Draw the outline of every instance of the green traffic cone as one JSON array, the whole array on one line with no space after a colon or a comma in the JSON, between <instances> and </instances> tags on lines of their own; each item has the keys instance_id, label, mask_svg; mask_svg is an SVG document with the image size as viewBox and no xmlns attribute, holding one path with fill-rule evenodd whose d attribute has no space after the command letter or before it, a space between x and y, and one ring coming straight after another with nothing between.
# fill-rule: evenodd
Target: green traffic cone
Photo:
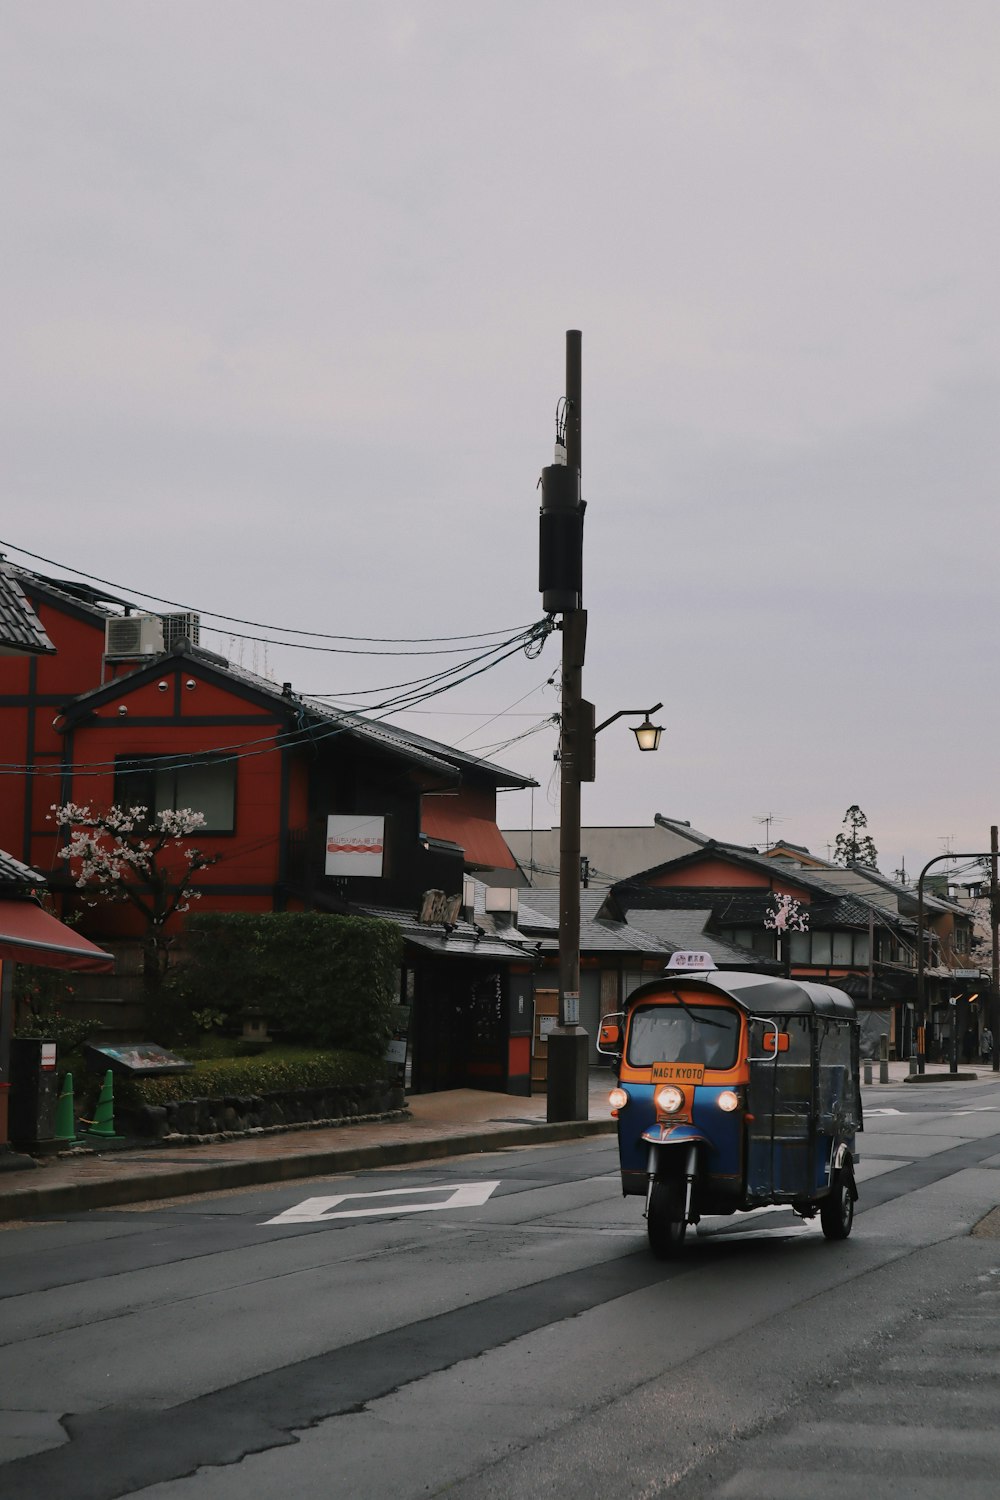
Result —
<instances>
[{"instance_id":1,"label":"green traffic cone","mask_svg":"<svg viewBox=\"0 0 1000 1500\"><path fill-rule=\"evenodd\" d=\"M64 1077L56 1108L54 1132L54 1139L61 1142L74 1142L76 1138L74 1110L74 1089L72 1073L68 1072Z\"/></svg>"},{"instance_id":2,"label":"green traffic cone","mask_svg":"<svg viewBox=\"0 0 1000 1500\"><path fill-rule=\"evenodd\" d=\"M121 1139L116 1134L114 1128L113 1081L112 1072L109 1068L106 1073L97 1105L95 1116L87 1131L87 1135L108 1139Z\"/></svg>"}]
</instances>

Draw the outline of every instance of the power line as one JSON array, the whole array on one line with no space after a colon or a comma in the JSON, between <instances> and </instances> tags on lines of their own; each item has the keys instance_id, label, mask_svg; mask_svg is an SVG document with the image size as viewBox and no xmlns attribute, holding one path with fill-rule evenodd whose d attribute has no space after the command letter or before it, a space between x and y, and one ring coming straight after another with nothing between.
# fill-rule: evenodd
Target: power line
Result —
<instances>
[{"instance_id":1,"label":"power line","mask_svg":"<svg viewBox=\"0 0 1000 1500\"><path fill-rule=\"evenodd\" d=\"M543 683L538 685L527 692L510 704L508 708L512 709L543 688L552 684L554 677L550 677ZM503 717L507 710L493 715L468 734L459 739L455 744L461 744L467 739L472 737L497 719Z\"/></svg>"},{"instance_id":2,"label":"power line","mask_svg":"<svg viewBox=\"0 0 1000 1500\"><path fill-rule=\"evenodd\" d=\"M359 636L307 630L295 627L288 627L231 616L215 611L201 610L194 606L165 598L141 589L123 585L36 553L0 538L0 546L95 583L162 604L186 613L195 613L207 619L216 619L260 629L324 640L342 640L379 644L415 644L451 641L472 641L511 633L510 628L458 635L404 638ZM305 649L325 649L318 647L310 648L299 643L267 639L268 643ZM264 637L244 636L206 625L205 629L246 639L264 640ZM356 653L361 654L437 654L429 653ZM529 628L521 625L517 630Z\"/></svg>"},{"instance_id":3,"label":"power line","mask_svg":"<svg viewBox=\"0 0 1000 1500\"><path fill-rule=\"evenodd\" d=\"M300 745L315 745L350 729L348 720L357 717L348 709L340 710L334 705L332 711L341 715L331 724L304 724L299 728L273 731L269 734L204 751L194 758L177 755L156 756L157 762L164 769L179 770L202 764L207 756L217 763L227 763L273 753ZM484 673L545 637L549 633L548 622L542 622L507 642L502 642L427 681L438 681L431 690L418 694L407 694L370 707L362 724L376 723L408 705L427 701ZM0 762L0 775L89 777L106 776L110 769L118 775L144 775L143 767L130 768L116 760L47 766ZM309 708L308 699L298 697L287 700L288 704L297 704L303 719ZM483 762L485 758L472 752L467 758ZM475 667L460 676L454 675L467 667ZM511 648L497 654L504 645ZM449 675L452 681L439 681Z\"/></svg>"},{"instance_id":4,"label":"power line","mask_svg":"<svg viewBox=\"0 0 1000 1500\"><path fill-rule=\"evenodd\" d=\"M559 714L553 714L540 721L520 733L500 742L482 747L477 747L477 752L495 754L537 733L544 728L559 724Z\"/></svg>"}]
</instances>

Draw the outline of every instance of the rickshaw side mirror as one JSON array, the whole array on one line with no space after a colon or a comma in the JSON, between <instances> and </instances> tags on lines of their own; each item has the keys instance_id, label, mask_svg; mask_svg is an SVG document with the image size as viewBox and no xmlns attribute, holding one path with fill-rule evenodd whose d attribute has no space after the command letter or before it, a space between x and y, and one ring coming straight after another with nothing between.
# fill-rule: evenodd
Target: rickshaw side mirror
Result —
<instances>
[{"instance_id":1,"label":"rickshaw side mirror","mask_svg":"<svg viewBox=\"0 0 1000 1500\"><path fill-rule=\"evenodd\" d=\"M623 1022L624 1017L621 1012L608 1014L601 1018L597 1042L597 1052L620 1061L622 1047Z\"/></svg>"},{"instance_id":2,"label":"rickshaw side mirror","mask_svg":"<svg viewBox=\"0 0 1000 1500\"><path fill-rule=\"evenodd\" d=\"M790 1044L790 1035L786 1032L767 1032L762 1039L762 1048L765 1053L788 1052Z\"/></svg>"}]
</instances>

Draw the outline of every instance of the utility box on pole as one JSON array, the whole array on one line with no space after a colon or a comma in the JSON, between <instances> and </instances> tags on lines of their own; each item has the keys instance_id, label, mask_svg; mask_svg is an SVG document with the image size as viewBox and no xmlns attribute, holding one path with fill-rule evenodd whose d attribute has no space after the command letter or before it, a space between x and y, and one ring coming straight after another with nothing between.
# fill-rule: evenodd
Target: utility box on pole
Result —
<instances>
[{"instance_id":1,"label":"utility box on pole","mask_svg":"<svg viewBox=\"0 0 1000 1500\"><path fill-rule=\"evenodd\" d=\"M543 469L540 481L542 500L540 512L539 588L545 613L563 613L579 609L582 597L583 507L581 502L579 470L563 464L553 464Z\"/></svg>"}]
</instances>

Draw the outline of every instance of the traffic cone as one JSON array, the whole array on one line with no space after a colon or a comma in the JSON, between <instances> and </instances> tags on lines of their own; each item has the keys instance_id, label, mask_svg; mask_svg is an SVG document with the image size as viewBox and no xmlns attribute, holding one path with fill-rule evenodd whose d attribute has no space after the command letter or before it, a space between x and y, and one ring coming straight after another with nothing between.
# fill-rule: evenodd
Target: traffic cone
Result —
<instances>
[{"instance_id":1,"label":"traffic cone","mask_svg":"<svg viewBox=\"0 0 1000 1500\"><path fill-rule=\"evenodd\" d=\"M54 1140L70 1144L76 1140L74 1105L74 1089L72 1073L68 1072L64 1078L56 1109L54 1131Z\"/></svg>"},{"instance_id":2,"label":"traffic cone","mask_svg":"<svg viewBox=\"0 0 1000 1500\"><path fill-rule=\"evenodd\" d=\"M112 1070L106 1072L98 1101L94 1119L86 1132L88 1136L110 1139L121 1139L116 1134L114 1128L113 1081Z\"/></svg>"}]
</instances>

